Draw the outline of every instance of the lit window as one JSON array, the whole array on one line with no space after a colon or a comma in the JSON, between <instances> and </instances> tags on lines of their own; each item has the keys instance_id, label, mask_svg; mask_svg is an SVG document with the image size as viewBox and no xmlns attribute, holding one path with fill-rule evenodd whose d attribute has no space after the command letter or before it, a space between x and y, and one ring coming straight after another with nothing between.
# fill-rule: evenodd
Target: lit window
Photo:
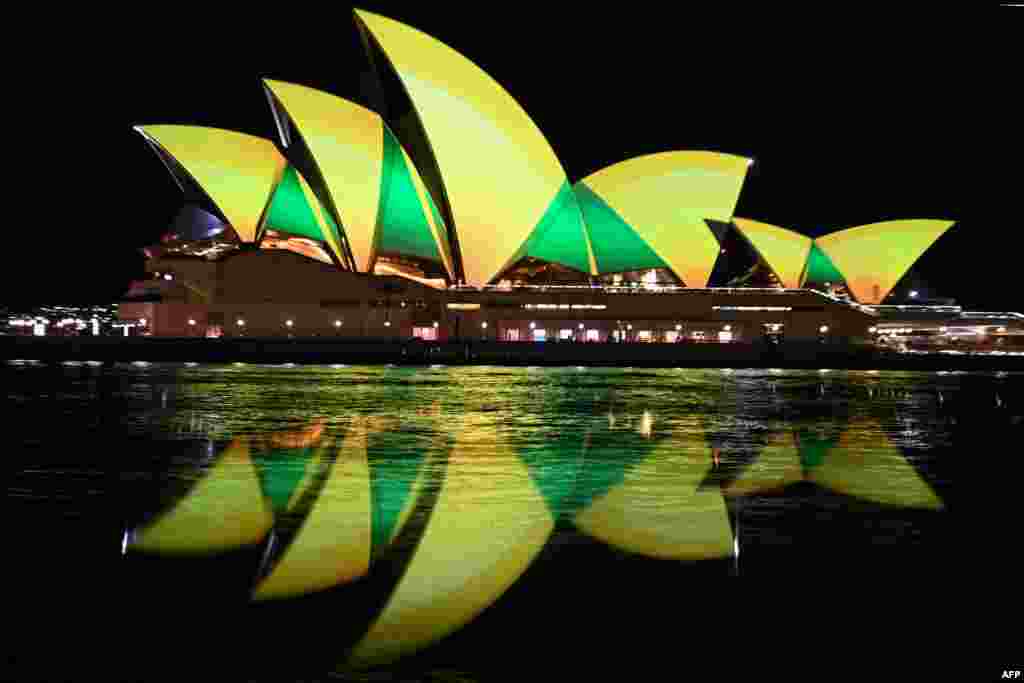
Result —
<instances>
[{"instance_id":1,"label":"lit window","mask_svg":"<svg viewBox=\"0 0 1024 683\"><path fill-rule=\"evenodd\" d=\"M435 341L437 340L437 328L433 326L421 326L413 328L413 336L424 340Z\"/></svg>"}]
</instances>

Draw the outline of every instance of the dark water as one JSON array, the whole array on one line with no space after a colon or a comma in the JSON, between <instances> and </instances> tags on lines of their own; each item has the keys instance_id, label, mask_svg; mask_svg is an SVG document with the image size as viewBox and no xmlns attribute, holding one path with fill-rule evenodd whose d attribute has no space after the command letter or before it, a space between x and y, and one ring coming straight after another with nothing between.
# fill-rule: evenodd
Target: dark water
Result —
<instances>
[{"instance_id":1,"label":"dark water","mask_svg":"<svg viewBox=\"0 0 1024 683\"><path fill-rule=\"evenodd\" d=\"M633 678L714 667L770 664L789 671L809 651L835 648L848 659L929 630L932 642L946 631L963 548L953 542L953 463L993 455L977 452L979 443L1011 443L1024 429L1024 376L1011 374L683 370L211 366L49 366L13 362L0 370L5 397L9 595L20 638L7 645L15 679L436 680L603 676L614 666Z\"/></svg>"}]
</instances>

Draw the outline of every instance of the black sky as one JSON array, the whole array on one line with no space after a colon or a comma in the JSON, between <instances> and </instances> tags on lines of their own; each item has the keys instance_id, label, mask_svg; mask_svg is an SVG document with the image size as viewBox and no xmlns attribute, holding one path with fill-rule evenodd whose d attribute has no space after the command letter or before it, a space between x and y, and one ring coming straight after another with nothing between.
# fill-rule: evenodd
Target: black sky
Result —
<instances>
[{"instance_id":1,"label":"black sky","mask_svg":"<svg viewBox=\"0 0 1024 683\"><path fill-rule=\"evenodd\" d=\"M366 3L359 5L413 25L454 47L496 78L538 123L573 181L609 164L637 155L672 149L709 149L756 158L736 213L816 235L852 225L897 218L950 218L959 222L918 265L939 295L958 297L965 304L1024 308L1018 291L990 291L1010 278L1017 250L991 248L992 220L968 214L968 187L976 188L982 173L972 159L986 133L1006 120L985 115L987 78L1020 84L1013 38L1024 26L1024 9L996 8L984 16L866 14L850 6L789 13L751 12L742 6L709 13L689 3L560 4ZM141 271L140 247L159 239L181 202L167 172L131 127L136 124L179 123L223 126L274 139L276 132L258 79L266 76L305 84L360 101L368 67L348 6L316 3L226 6L211 3L89 13L51 39L54 59L38 61L32 82L46 82L47 105L39 120L54 151L73 161L74 170L49 157L35 172L55 199L57 183L74 183L74 189L45 208L47 229L16 231L15 250L49 249L48 268L9 266L7 301L115 300ZM1015 132L999 133L1008 153L1020 147ZM486 150L481 150L481 172L486 172Z\"/></svg>"}]
</instances>

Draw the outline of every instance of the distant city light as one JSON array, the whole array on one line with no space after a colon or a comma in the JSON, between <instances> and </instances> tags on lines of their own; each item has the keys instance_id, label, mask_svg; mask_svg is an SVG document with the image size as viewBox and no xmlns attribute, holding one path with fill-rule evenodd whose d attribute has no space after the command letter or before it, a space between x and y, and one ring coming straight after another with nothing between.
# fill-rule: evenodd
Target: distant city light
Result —
<instances>
[{"instance_id":1,"label":"distant city light","mask_svg":"<svg viewBox=\"0 0 1024 683\"><path fill-rule=\"evenodd\" d=\"M485 321L481 323L481 327L484 329L486 329L488 327L488 323Z\"/></svg>"},{"instance_id":2,"label":"distant city light","mask_svg":"<svg viewBox=\"0 0 1024 683\"><path fill-rule=\"evenodd\" d=\"M682 329L682 325L677 323L675 326L675 330L678 331L679 331Z\"/></svg>"},{"instance_id":3,"label":"distant city light","mask_svg":"<svg viewBox=\"0 0 1024 683\"><path fill-rule=\"evenodd\" d=\"M245 326L245 322L243 319L239 319L236 321L238 326Z\"/></svg>"},{"instance_id":4,"label":"distant city light","mask_svg":"<svg viewBox=\"0 0 1024 683\"><path fill-rule=\"evenodd\" d=\"M342 325L342 321L340 320L335 320L334 322L334 326L336 327L340 327Z\"/></svg>"},{"instance_id":5,"label":"distant city light","mask_svg":"<svg viewBox=\"0 0 1024 683\"><path fill-rule=\"evenodd\" d=\"M535 322L530 322L529 325L530 329L534 329L535 327Z\"/></svg>"},{"instance_id":6,"label":"distant city light","mask_svg":"<svg viewBox=\"0 0 1024 683\"><path fill-rule=\"evenodd\" d=\"M144 318L140 318L139 320L139 324L143 326L145 326L147 323L147 319Z\"/></svg>"},{"instance_id":7,"label":"distant city light","mask_svg":"<svg viewBox=\"0 0 1024 683\"><path fill-rule=\"evenodd\" d=\"M919 295L917 290L911 290L909 293L909 297L911 298L915 298Z\"/></svg>"},{"instance_id":8,"label":"distant city light","mask_svg":"<svg viewBox=\"0 0 1024 683\"><path fill-rule=\"evenodd\" d=\"M192 326L196 325L196 320L191 318L189 320L188 318L188 323L191 327Z\"/></svg>"},{"instance_id":9,"label":"distant city light","mask_svg":"<svg viewBox=\"0 0 1024 683\"><path fill-rule=\"evenodd\" d=\"M819 332L823 334L828 332L829 328L827 325L823 325L819 327Z\"/></svg>"},{"instance_id":10,"label":"distant city light","mask_svg":"<svg viewBox=\"0 0 1024 683\"><path fill-rule=\"evenodd\" d=\"M438 321L434 321L433 323L433 327L435 328L439 327L439 323Z\"/></svg>"},{"instance_id":11,"label":"distant city light","mask_svg":"<svg viewBox=\"0 0 1024 683\"><path fill-rule=\"evenodd\" d=\"M728 331L732 330L731 329L731 325L727 324L723 326L723 330Z\"/></svg>"},{"instance_id":12,"label":"distant city light","mask_svg":"<svg viewBox=\"0 0 1024 683\"><path fill-rule=\"evenodd\" d=\"M290 319L289 319L285 321L286 326L291 327L294 325L294 321Z\"/></svg>"},{"instance_id":13,"label":"distant city light","mask_svg":"<svg viewBox=\"0 0 1024 683\"><path fill-rule=\"evenodd\" d=\"M173 280L173 275L169 273L168 273L163 276L164 280L169 281Z\"/></svg>"},{"instance_id":14,"label":"distant city light","mask_svg":"<svg viewBox=\"0 0 1024 683\"><path fill-rule=\"evenodd\" d=\"M391 326L391 322L390 320L386 320L384 323L384 324L386 327L390 327Z\"/></svg>"}]
</instances>

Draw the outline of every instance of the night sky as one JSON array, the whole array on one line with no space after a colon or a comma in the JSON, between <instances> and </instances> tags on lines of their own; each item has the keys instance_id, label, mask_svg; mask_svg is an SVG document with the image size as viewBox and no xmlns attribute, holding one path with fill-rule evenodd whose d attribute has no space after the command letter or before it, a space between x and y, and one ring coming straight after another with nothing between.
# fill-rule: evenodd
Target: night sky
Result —
<instances>
[{"instance_id":1,"label":"night sky","mask_svg":"<svg viewBox=\"0 0 1024 683\"><path fill-rule=\"evenodd\" d=\"M1002 124L1004 114L978 94L991 83L1002 89L1021 79L1015 48L1024 25L1024 8L995 8L986 16L865 14L850 8L818 13L751 13L741 8L713 13L641 3L571 5L507 3L364 3L360 6L409 23L454 47L498 80L524 107L547 137L572 181L628 157L672 149L707 149L755 158L735 214L818 235L854 225L896 218L946 218L959 221L917 265L935 295L956 297L965 305L1024 310L1019 288L1010 289L1018 251L992 238L1016 222L968 214L968 187L976 188L987 172L981 163L967 161L992 144L980 140ZM272 138L277 134L258 79L268 77L306 84L361 102L369 69L349 8L337 4L328 12L315 3L248 5L231 13L209 4L155 7L67 21L56 66L43 68L49 105L38 125L47 127L51 152L71 160L66 167L51 159L39 171L50 194L59 182L75 186L46 206L46 230L18 229L12 247L29 252L46 249L48 267L9 266L4 274L6 301L115 301L142 272L141 246L158 241L182 202L172 179L132 126L153 123L207 124ZM1020 150L1019 133L999 138L1009 156ZM486 172L487 152L481 149L481 172Z\"/></svg>"}]
</instances>

